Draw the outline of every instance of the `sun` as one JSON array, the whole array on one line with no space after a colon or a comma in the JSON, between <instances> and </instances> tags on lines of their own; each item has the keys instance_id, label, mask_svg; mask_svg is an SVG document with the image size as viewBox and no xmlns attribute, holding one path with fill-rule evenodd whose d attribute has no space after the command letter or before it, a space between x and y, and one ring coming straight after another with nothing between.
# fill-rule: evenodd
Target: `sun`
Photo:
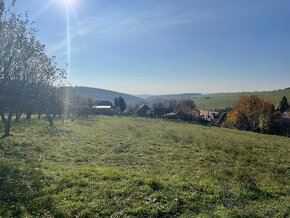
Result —
<instances>
[{"instance_id":1,"label":"sun","mask_svg":"<svg viewBox=\"0 0 290 218\"><path fill-rule=\"evenodd\" d=\"M70 6L74 5L75 1L76 0L62 0L62 1L65 5Z\"/></svg>"}]
</instances>

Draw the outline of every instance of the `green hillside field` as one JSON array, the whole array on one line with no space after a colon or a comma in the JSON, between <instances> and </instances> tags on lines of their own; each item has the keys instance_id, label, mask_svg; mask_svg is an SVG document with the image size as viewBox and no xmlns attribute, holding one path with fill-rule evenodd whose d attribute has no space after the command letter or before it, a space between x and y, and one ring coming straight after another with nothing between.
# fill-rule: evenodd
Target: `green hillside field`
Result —
<instances>
[{"instance_id":1,"label":"green hillside field","mask_svg":"<svg viewBox=\"0 0 290 218\"><path fill-rule=\"evenodd\" d=\"M250 92L230 93L226 93L208 94L200 96L193 97L193 99L199 109L213 110L218 109L223 109L229 107L233 107L239 100L242 96L246 96L255 95L261 98L266 99L270 101L274 104L278 101L284 96L286 96L290 101L290 89L285 89L283 90L272 91L256 92Z\"/></svg>"},{"instance_id":2,"label":"green hillside field","mask_svg":"<svg viewBox=\"0 0 290 218\"><path fill-rule=\"evenodd\" d=\"M48 122L33 120L29 125L24 120L13 126L13 136L0 139L0 217L290 217L290 139L284 137L265 135L220 128L208 127L186 123L138 118L101 116L72 122L67 119L64 125L57 121L54 127L48 127Z\"/></svg>"}]
</instances>

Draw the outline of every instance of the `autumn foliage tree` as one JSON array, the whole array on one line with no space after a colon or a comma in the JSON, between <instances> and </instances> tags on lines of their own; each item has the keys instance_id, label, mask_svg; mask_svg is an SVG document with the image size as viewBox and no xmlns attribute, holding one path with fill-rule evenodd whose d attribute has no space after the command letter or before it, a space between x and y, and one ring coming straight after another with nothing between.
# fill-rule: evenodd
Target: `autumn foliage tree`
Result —
<instances>
[{"instance_id":1,"label":"autumn foliage tree","mask_svg":"<svg viewBox=\"0 0 290 218\"><path fill-rule=\"evenodd\" d=\"M265 133L272 133L273 131L275 119L274 113L275 113L274 105L273 105L268 101L261 99L256 96L247 96L240 99L240 100L230 113L228 114L227 123L230 126L242 130L248 130Z\"/></svg>"}]
</instances>

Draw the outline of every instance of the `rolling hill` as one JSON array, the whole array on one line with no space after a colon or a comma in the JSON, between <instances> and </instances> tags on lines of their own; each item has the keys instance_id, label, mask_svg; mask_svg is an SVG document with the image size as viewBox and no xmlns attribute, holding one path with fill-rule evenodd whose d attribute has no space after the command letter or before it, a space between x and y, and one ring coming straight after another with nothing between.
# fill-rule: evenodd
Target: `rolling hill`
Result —
<instances>
[{"instance_id":1,"label":"rolling hill","mask_svg":"<svg viewBox=\"0 0 290 218\"><path fill-rule=\"evenodd\" d=\"M239 100L242 96L246 96L255 95L263 99L269 100L270 101L274 104L278 101L284 96L286 96L290 101L290 88L284 89L271 91L253 92L226 93L208 94L197 96L196 96L192 98L199 109L213 110L216 109L223 109L229 107L233 107Z\"/></svg>"},{"instance_id":2,"label":"rolling hill","mask_svg":"<svg viewBox=\"0 0 290 218\"><path fill-rule=\"evenodd\" d=\"M126 102L129 106L131 104L136 104L144 102L144 99L131 95L123 93L103 89L86 87L67 87L74 90L79 94L83 96L91 98L95 100L105 100L109 101L113 103L115 97L119 97L119 96L123 97Z\"/></svg>"},{"instance_id":3,"label":"rolling hill","mask_svg":"<svg viewBox=\"0 0 290 218\"><path fill-rule=\"evenodd\" d=\"M83 87L67 87L70 89L74 90L78 93L83 96L89 97L95 100L107 100L113 102L115 97L123 97L128 105L138 104L148 102L154 102L162 100L174 100L189 99L193 99L195 103L199 109L213 110L218 109L223 109L234 106L242 96L246 96L255 95L261 98L266 99L270 101L274 104L278 101L285 95L290 100L290 88L283 89L271 91L251 92L222 93L209 94L191 93L176 94L160 95L142 95L136 96L119 92L97 88Z\"/></svg>"},{"instance_id":4,"label":"rolling hill","mask_svg":"<svg viewBox=\"0 0 290 218\"><path fill-rule=\"evenodd\" d=\"M189 99L197 96L201 96L203 94L197 93L184 93L180 94L176 94L160 95L155 95L144 98L148 101L152 101L165 100L176 100Z\"/></svg>"}]
</instances>

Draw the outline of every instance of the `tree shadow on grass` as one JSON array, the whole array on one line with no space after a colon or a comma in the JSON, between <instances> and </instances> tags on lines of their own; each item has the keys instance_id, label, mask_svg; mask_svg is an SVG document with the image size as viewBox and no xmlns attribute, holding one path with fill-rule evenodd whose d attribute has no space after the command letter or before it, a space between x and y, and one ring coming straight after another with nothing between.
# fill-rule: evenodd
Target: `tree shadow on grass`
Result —
<instances>
[{"instance_id":1,"label":"tree shadow on grass","mask_svg":"<svg viewBox=\"0 0 290 218\"><path fill-rule=\"evenodd\" d=\"M0 217L18 217L37 216L41 216L51 210L53 203L51 199L47 200L41 203L39 200L42 196L42 190L45 185L45 180L44 176L41 171L37 168L29 164L25 164L16 162L12 162L5 160L0 162ZM47 205L44 207L44 203Z\"/></svg>"}]
</instances>

